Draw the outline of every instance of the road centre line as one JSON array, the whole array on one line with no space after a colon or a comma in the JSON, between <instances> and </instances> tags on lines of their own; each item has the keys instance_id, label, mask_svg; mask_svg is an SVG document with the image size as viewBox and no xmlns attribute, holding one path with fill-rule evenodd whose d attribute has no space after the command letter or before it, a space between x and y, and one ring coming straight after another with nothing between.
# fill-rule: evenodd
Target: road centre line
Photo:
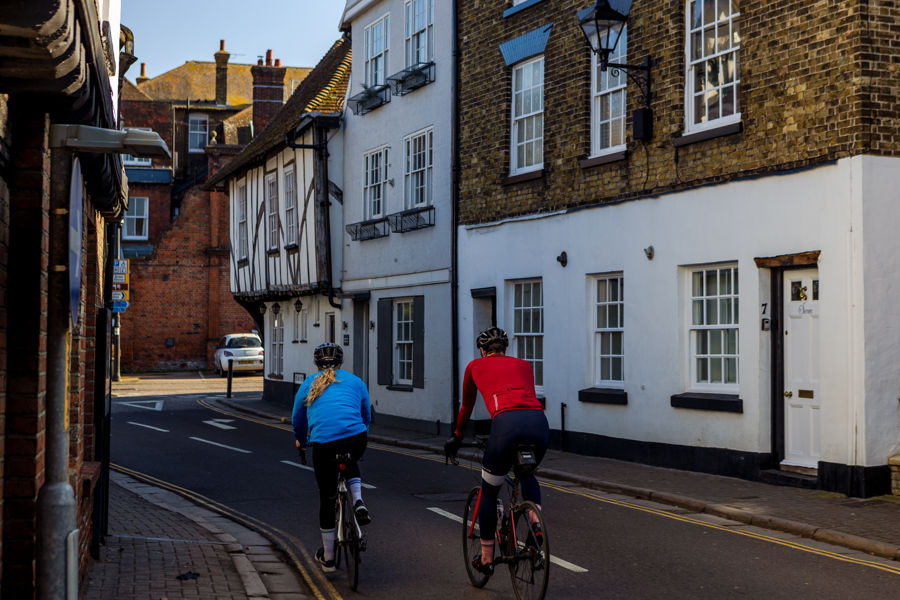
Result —
<instances>
[{"instance_id":1,"label":"road centre line","mask_svg":"<svg viewBox=\"0 0 900 600\"><path fill-rule=\"evenodd\" d=\"M558 556L551 554L550 557L551 563L555 564L565 569L578 573L586 573L588 570L558 557ZM427 510L456 522L462 524L463 520L461 516L449 512L437 507L428 507Z\"/></svg>"},{"instance_id":2,"label":"road centre line","mask_svg":"<svg viewBox=\"0 0 900 600\"><path fill-rule=\"evenodd\" d=\"M314 471L313 467L299 463L291 461L286 460L282 460L281 463L291 466L310 471ZM375 486L364 482L360 484L363 488L372 489L377 489Z\"/></svg>"},{"instance_id":3,"label":"road centre line","mask_svg":"<svg viewBox=\"0 0 900 600\"><path fill-rule=\"evenodd\" d=\"M136 422L129 421L126 423L133 425L146 428L157 431L162 432L168 433L170 431L169 430L156 427Z\"/></svg>"},{"instance_id":4,"label":"road centre line","mask_svg":"<svg viewBox=\"0 0 900 600\"><path fill-rule=\"evenodd\" d=\"M200 438L194 437L189 437L189 439L208 444L231 450L239 452L249 454L253 451L233 447Z\"/></svg>"}]
</instances>

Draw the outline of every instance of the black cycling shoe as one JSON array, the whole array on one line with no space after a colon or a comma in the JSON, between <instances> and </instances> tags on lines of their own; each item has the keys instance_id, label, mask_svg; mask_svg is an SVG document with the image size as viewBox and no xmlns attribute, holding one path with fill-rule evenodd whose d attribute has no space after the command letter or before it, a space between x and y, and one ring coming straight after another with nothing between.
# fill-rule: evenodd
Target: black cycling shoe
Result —
<instances>
[{"instance_id":1,"label":"black cycling shoe","mask_svg":"<svg viewBox=\"0 0 900 600\"><path fill-rule=\"evenodd\" d=\"M358 524L362 526L371 523L371 517L367 508L362 500L357 500L354 506L354 511Z\"/></svg>"},{"instance_id":2,"label":"black cycling shoe","mask_svg":"<svg viewBox=\"0 0 900 600\"><path fill-rule=\"evenodd\" d=\"M315 557L316 561L320 563L322 567L323 572L334 572L336 569L336 564L334 559L328 560L324 558L324 547L320 547L316 550Z\"/></svg>"},{"instance_id":3,"label":"black cycling shoe","mask_svg":"<svg viewBox=\"0 0 900 600\"><path fill-rule=\"evenodd\" d=\"M486 564L482 564L481 559L481 555L479 554L473 558L472 563L472 567L477 571L485 575L489 576L493 575L494 571L494 566L492 563Z\"/></svg>"}]
</instances>

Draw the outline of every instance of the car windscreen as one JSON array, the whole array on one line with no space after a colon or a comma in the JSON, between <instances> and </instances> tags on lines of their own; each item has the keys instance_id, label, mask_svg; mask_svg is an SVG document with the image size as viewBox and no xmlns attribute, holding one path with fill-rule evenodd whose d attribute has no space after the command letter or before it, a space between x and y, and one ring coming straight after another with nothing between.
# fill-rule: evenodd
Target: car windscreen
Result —
<instances>
[{"instance_id":1,"label":"car windscreen","mask_svg":"<svg viewBox=\"0 0 900 600\"><path fill-rule=\"evenodd\" d=\"M228 341L227 348L248 348L261 347L261 343L259 339L251 336L241 337L232 338Z\"/></svg>"}]
</instances>

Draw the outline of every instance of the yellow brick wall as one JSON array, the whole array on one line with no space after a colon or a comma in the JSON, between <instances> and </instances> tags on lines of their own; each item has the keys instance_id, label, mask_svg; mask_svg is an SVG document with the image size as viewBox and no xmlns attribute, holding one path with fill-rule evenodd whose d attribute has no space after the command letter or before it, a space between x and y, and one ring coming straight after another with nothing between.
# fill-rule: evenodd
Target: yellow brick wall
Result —
<instances>
[{"instance_id":1,"label":"yellow brick wall","mask_svg":"<svg viewBox=\"0 0 900 600\"><path fill-rule=\"evenodd\" d=\"M684 132L685 41L685 3L681 0L650 0L634 3L629 24L629 64L639 63L648 53L652 58L654 137L647 143L632 140L631 112L639 106L638 88L631 83L628 88L627 159L614 163L582 169L578 163L590 154L590 53L575 14L592 3L588 0L545 0L503 19L502 12L512 3L502 0L472 0L459 2L460 68L460 222L482 222L508 216L627 200L731 179L793 169L859 154L900 156L900 126L895 102L900 92L900 72L896 59L900 46L896 25L900 20L900 9L893 0L850 1L828 0L742 1L739 21L742 38L740 56L742 132L676 148L672 142ZM511 71L500 54L499 44L550 23L554 25L545 52L544 175L537 180L505 184L509 169Z\"/></svg>"}]
</instances>

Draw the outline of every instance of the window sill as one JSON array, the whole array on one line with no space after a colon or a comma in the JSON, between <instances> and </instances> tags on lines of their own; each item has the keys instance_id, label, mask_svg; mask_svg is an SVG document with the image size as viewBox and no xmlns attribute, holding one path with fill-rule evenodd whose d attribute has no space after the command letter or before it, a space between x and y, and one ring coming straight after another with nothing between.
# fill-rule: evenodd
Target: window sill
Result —
<instances>
[{"instance_id":1,"label":"window sill","mask_svg":"<svg viewBox=\"0 0 900 600\"><path fill-rule=\"evenodd\" d=\"M578 163L580 168L585 169L621 161L625 160L627 155L625 150L620 151L581 160Z\"/></svg>"},{"instance_id":2,"label":"window sill","mask_svg":"<svg viewBox=\"0 0 900 600\"><path fill-rule=\"evenodd\" d=\"M673 139L673 145L676 147L681 147L700 142L720 137L741 133L743 129L741 121L738 121L694 133L682 135Z\"/></svg>"},{"instance_id":3,"label":"window sill","mask_svg":"<svg viewBox=\"0 0 900 600\"><path fill-rule=\"evenodd\" d=\"M239 268L248 266L249 264L249 259L245 257L238 260L237 264Z\"/></svg>"},{"instance_id":4,"label":"window sill","mask_svg":"<svg viewBox=\"0 0 900 600\"><path fill-rule=\"evenodd\" d=\"M591 387L590 388L579 390L578 395L578 401L586 403L606 404L621 405L627 405L627 394L624 389Z\"/></svg>"},{"instance_id":5,"label":"window sill","mask_svg":"<svg viewBox=\"0 0 900 600\"><path fill-rule=\"evenodd\" d=\"M280 250L277 248L271 248L266 251L267 255L267 256L271 256L280 254Z\"/></svg>"},{"instance_id":6,"label":"window sill","mask_svg":"<svg viewBox=\"0 0 900 600\"><path fill-rule=\"evenodd\" d=\"M298 243L294 242L286 244L285 243L284 250L287 251L291 251L295 252L298 251L299 247Z\"/></svg>"},{"instance_id":7,"label":"window sill","mask_svg":"<svg viewBox=\"0 0 900 600\"><path fill-rule=\"evenodd\" d=\"M508 17L543 1L544 0L526 0L519 4L508 8L504 10L503 14L503 18Z\"/></svg>"},{"instance_id":8,"label":"window sill","mask_svg":"<svg viewBox=\"0 0 900 600\"><path fill-rule=\"evenodd\" d=\"M670 396L671 407L680 408L724 412L743 413L743 402L737 394L727 394L705 393L690 392Z\"/></svg>"},{"instance_id":9,"label":"window sill","mask_svg":"<svg viewBox=\"0 0 900 600\"><path fill-rule=\"evenodd\" d=\"M411 385L407 385L391 384L386 386L387 389L393 391L409 392L413 392L415 388Z\"/></svg>"},{"instance_id":10,"label":"window sill","mask_svg":"<svg viewBox=\"0 0 900 600\"><path fill-rule=\"evenodd\" d=\"M509 176L504 178L501 183L505 186L512 185L523 182L542 179L544 175L544 169L542 168L530 172Z\"/></svg>"},{"instance_id":11,"label":"window sill","mask_svg":"<svg viewBox=\"0 0 900 600\"><path fill-rule=\"evenodd\" d=\"M267 378L275 380L284 380L283 375L274 374L270 374L266 376L268 377Z\"/></svg>"}]
</instances>

